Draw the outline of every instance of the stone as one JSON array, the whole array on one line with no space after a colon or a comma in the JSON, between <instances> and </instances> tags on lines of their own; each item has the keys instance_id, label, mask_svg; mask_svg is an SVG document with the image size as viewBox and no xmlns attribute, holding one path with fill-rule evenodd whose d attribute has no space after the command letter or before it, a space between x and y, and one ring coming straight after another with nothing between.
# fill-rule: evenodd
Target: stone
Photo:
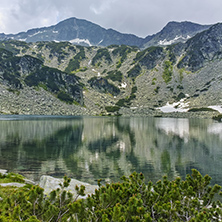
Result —
<instances>
[{"instance_id":1,"label":"stone","mask_svg":"<svg viewBox=\"0 0 222 222\"><path fill-rule=\"evenodd\" d=\"M52 191L57 189L61 187L58 185L63 183L63 179L55 178L50 176L42 175L40 179L39 186L43 188L46 195L50 193ZM95 188L96 189L100 188L96 185L92 185L88 183L82 182L78 180L74 179L71 179L71 181L69 187L66 188L66 190L74 194L75 197L77 194L75 189L76 185L80 187L82 185L86 186L85 187L85 192L86 196L82 197L78 197L80 198L84 198L87 197L88 194L91 194L95 192Z\"/></svg>"},{"instance_id":2,"label":"stone","mask_svg":"<svg viewBox=\"0 0 222 222\"><path fill-rule=\"evenodd\" d=\"M0 183L0 186L5 187L9 186L18 187L22 187L26 185L22 183L17 183L11 182L13 183Z\"/></svg>"},{"instance_id":3,"label":"stone","mask_svg":"<svg viewBox=\"0 0 222 222\"><path fill-rule=\"evenodd\" d=\"M7 170L1 169L0 170L0 174L5 175L7 174Z\"/></svg>"}]
</instances>

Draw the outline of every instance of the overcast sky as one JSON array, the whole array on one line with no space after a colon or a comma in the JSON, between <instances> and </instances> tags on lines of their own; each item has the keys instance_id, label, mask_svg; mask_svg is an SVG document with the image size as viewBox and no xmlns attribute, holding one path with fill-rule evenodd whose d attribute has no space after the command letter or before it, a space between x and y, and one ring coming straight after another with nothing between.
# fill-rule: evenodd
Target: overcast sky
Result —
<instances>
[{"instance_id":1,"label":"overcast sky","mask_svg":"<svg viewBox=\"0 0 222 222\"><path fill-rule=\"evenodd\" d=\"M202 24L212 24L222 21L222 0L0 0L0 33L16 33L34 28L53 25L67 18L74 17L88 20L105 28L111 28L123 33L130 33L142 37L152 34L154 34L161 30L169 21L190 21Z\"/></svg>"}]
</instances>

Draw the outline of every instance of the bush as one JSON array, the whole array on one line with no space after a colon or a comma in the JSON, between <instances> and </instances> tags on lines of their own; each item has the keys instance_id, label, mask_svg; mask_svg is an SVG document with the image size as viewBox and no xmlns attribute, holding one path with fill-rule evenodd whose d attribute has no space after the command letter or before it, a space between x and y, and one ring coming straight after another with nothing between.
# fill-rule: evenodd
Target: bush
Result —
<instances>
[{"instance_id":1,"label":"bush","mask_svg":"<svg viewBox=\"0 0 222 222\"><path fill-rule=\"evenodd\" d=\"M115 112L119 111L120 107L116 106L106 106L105 108L107 112Z\"/></svg>"},{"instance_id":2,"label":"bush","mask_svg":"<svg viewBox=\"0 0 222 222\"><path fill-rule=\"evenodd\" d=\"M142 69L141 68L139 64L138 64L134 66L131 70L127 72L129 78L130 77L134 77L134 78L140 75Z\"/></svg>"},{"instance_id":3,"label":"bush","mask_svg":"<svg viewBox=\"0 0 222 222\"><path fill-rule=\"evenodd\" d=\"M73 98L68 94L62 91L60 91L57 96L59 100L60 99L62 101L67 102L65 103L72 104L74 102Z\"/></svg>"},{"instance_id":4,"label":"bush","mask_svg":"<svg viewBox=\"0 0 222 222\"><path fill-rule=\"evenodd\" d=\"M123 74L119 71L117 70L114 70L110 71L106 74L108 74L106 78L109 79L113 80L111 81L116 81L121 82L123 78Z\"/></svg>"},{"instance_id":5,"label":"bush","mask_svg":"<svg viewBox=\"0 0 222 222\"><path fill-rule=\"evenodd\" d=\"M76 55L70 60L68 65L65 70L65 72L69 73L73 73L71 72L75 71L80 68L80 63L84 58L85 60L85 52L83 47L80 47L80 52Z\"/></svg>"},{"instance_id":6,"label":"bush","mask_svg":"<svg viewBox=\"0 0 222 222\"><path fill-rule=\"evenodd\" d=\"M166 83L170 82L172 79L173 71L173 67L171 61L165 61L164 64L164 69L163 74L162 76L165 82Z\"/></svg>"},{"instance_id":7,"label":"bush","mask_svg":"<svg viewBox=\"0 0 222 222\"><path fill-rule=\"evenodd\" d=\"M116 106L125 107L129 107L131 104L131 100L135 99L136 97L135 92L136 94L137 88L135 85L134 87L132 87L130 96L119 100L116 104Z\"/></svg>"},{"instance_id":8,"label":"bush","mask_svg":"<svg viewBox=\"0 0 222 222\"><path fill-rule=\"evenodd\" d=\"M213 117L214 120L221 122L222 120L222 114L220 114L218 115Z\"/></svg>"},{"instance_id":9,"label":"bush","mask_svg":"<svg viewBox=\"0 0 222 222\"><path fill-rule=\"evenodd\" d=\"M69 187L70 179L65 176L63 184L60 184L60 188L51 192L49 196L44 196L43 189L38 186L28 186L16 189L10 192L6 190L4 195L4 200L0 202L0 221L94 221L100 222L107 221L220 221L222 213L222 202L213 200L216 193L221 195L221 186L217 185L209 186L211 179L208 175L202 176L197 170L193 169L191 175L187 175L185 181L179 177L171 181L165 176L155 184L151 182L145 183L144 175L135 172L128 177L123 176L121 182L102 185L100 179L98 182L99 188L95 190L95 194L89 195L84 201L83 199L77 200L78 196L84 196L85 186L76 187L77 194L77 198L64 189Z\"/></svg>"},{"instance_id":10,"label":"bush","mask_svg":"<svg viewBox=\"0 0 222 222\"><path fill-rule=\"evenodd\" d=\"M202 107L200 108L192 108L187 111L189 112L215 112L215 110L207 107Z\"/></svg>"},{"instance_id":11,"label":"bush","mask_svg":"<svg viewBox=\"0 0 222 222\"><path fill-rule=\"evenodd\" d=\"M106 49L108 48L102 48L98 50L95 56L92 60L92 65L95 66L95 65L98 60L102 60L104 58L108 63L109 65L112 61L112 60L108 50Z\"/></svg>"}]
</instances>

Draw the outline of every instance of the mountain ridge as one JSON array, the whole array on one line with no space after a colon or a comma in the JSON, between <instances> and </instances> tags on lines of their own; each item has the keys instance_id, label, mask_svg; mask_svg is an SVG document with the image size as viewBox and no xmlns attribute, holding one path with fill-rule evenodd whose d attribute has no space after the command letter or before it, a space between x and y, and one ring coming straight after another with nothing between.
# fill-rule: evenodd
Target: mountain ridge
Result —
<instances>
[{"instance_id":1,"label":"mountain ridge","mask_svg":"<svg viewBox=\"0 0 222 222\"><path fill-rule=\"evenodd\" d=\"M25 32L20 32L16 34L8 34L0 33L0 40L12 39L26 41L26 42L49 41L69 41L72 43L79 44L85 46L99 46L120 45L124 44L125 45L136 46L140 48L146 48L153 45L165 45L180 42L184 42L189 38L187 36L192 37L196 34L209 28L212 25L202 25L190 22L177 22L173 21L168 23L161 31L155 34L146 36L144 39L133 34L121 33L115 30L110 28L106 29L96 24L91 22L84 19L79 19L72 17L58 23L58 24L47 27L37 28L30 29Z\"/></svg>"},{"instance_id":2,"label":"mountain ridge","mask_svg":"<svg viewBox=\"0 0 222 222\"><path fill-rule=\"evenodd\" d=\"M181 42L170 45L152 46L142 50L135 46L121 45L111 45L107 47L94 46L88 47L73 44L69 42L55 42L45 41L28 43L15 40L0 41L0 88L3 93L0 98L0 113L64 115L102 115L153 116L166 116L163 111L170 107L174 110L173 116L193 117L200 114L208 117L218 114L212 107L221 109L222 97L222 24L218 23L190 38L185 43Z\"/></svg>"}]
</instances>

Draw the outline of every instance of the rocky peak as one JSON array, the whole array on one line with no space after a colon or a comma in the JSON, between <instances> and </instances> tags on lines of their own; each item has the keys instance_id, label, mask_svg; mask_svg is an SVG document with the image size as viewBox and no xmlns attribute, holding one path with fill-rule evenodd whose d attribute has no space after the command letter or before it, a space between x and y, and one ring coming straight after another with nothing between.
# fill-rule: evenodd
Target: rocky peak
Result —
<instances>
[{"instance_id":1,"label":"rocky peak","mask_svg":"<svg viewBox=\"0 0 222 222\"><path fill-rule=\"evenodd\" d=\"M187 41L185 49L186 53L185 55L178 65L179 68L183 67L188 69L194 72L203 67L205 62L211 61L214 59L221 59L222 57L222 23L217 23L219 24L214 25L207 30L198 34L189 40Z\"/></svg>"},{"instance_id":2,"label":"rocky peak","mask_svg":"<svg viewBox=\"0 0 222 222\"><path fill-rule=\"evenodd\" d=\"M194 23L186 21L184 22L179 22L171 21L173 22L169 22L162 30L152 37L152 39L146 43L145 44L146 47L154 45L161 45L166 46L164 45L169 45L180 42L185 42L192 37L198 33L203 31L211 27L210 25L201 25Z\"/></svg>"}]
</instances>

